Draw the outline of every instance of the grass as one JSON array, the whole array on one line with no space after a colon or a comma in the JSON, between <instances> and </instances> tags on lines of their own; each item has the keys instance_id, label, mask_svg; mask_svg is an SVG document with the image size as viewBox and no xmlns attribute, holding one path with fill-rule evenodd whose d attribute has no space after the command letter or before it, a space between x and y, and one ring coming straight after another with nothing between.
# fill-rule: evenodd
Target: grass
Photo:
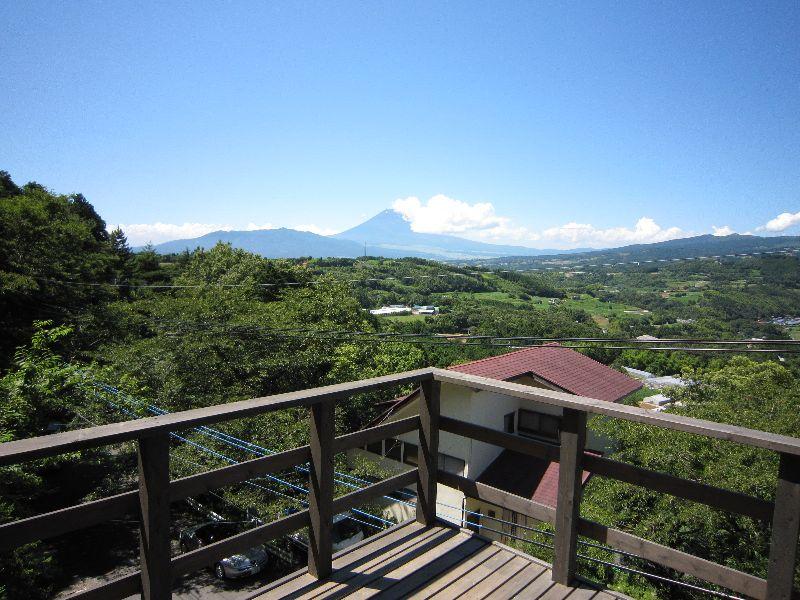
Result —
<instances>
[{"instance_id":1,"label":"grass","mask_svg":"<svg viewBox=\"0 0 800 600\"><path fill-rule=\"evenodd\" d=\"M596 323L603 328L608 328L611 320L643 313L642 309L617 302L605 302L599 299L584 294L577 299L570 298L557 300L557 304L585 311L590 314ZM538 310L544 310L551 306L549 298L533 296L528 299L522 299L505 292L456 292L449 295L467 298L472 298L479 301L503 302L518 307L528 307Z\"/></svg>"},{"instance_id":2,"label":"grass","mask_svg":"<svg viewBox=\"0 0 800 600\"><path fill-rule=\"evenodd\" d=\"M405 315L389 315L382 317L386 319L399 322L424 322L426 315L420 315L409 314Z\"/></svg>"},{"instance_id":3,"label":"grass","mask_svg":"<svg viewBox=\"0 0 800 600\"><path fill-rule=\"evenodd\" d=\"M597 321L598 318L606 320L606 327L609 320L613 318L620 318L625 316L629 316L636 313L627 313L624 311L641 311L642 309L624 304L615 302L604 302L599 299L586 295L582 295L580 299L568 299L563 301L563 304L569 307L581 309L587 312Z\"/></svg>"}]
</instances>

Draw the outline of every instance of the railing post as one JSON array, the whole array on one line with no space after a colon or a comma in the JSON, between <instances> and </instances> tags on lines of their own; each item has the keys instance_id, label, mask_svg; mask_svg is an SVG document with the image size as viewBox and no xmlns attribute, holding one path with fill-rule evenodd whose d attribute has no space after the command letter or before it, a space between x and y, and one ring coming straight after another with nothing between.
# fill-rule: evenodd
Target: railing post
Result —
<instances>
[{"instance_id":1,"label":"railing post","mask_svg":"<svg viewBox=\"0 0 800 600\"><path fill-rule=\"evenodd\" d=\"M310 528L309 533L308 565L309 573L319 579L329 577L332 571L332 550L334 457L333 453L334 433L334 404L330 402L321 402L312 405L310 411L310 445L311 461L309 495Z\"/></svg>"},{"instance_id":2,"label":"railing post","mask_svg":"<svg viewBox=\"0 0 800 600\"><path fill-rule=\"evenodd\" d=\"M789 600L792 596L800 520L800 457L794 455L780 454L777 489L775 497L767 583L767 599L772 600Z\"/></svg>"},{"instance_id":3,"label":"railing post","mask_svg":"<svg viewBox=\"0 0 800 600\"><path fill-rule=\"evenodd\" d=\"M140 438L138 444L139 493L141 515L140 530L141 595L143 600L162 600L171 598L170 502L169 493L170 484L169 473L169 434L160 433L156 435Z\"/></svg>"},{"instance_id":4,"label":"railing post","mask_svg":"<svg viewBox=\"0 0 800 600\"><path fill-rule=\"evenodd\" d=\"M576 572L577 552L577 525L580 514L580 505L582 490L582 460L586 437L586 412L565 408L563 412L562 426L560 435L559 484L557 497L552 577L553 581L566 585L570 584Z\"/></svg>"},{"instance_id":5,"label":"railing post","mask_svg":"<svg viewBox=\"0 0 800 600\"><path fill-rule=\"evenodd\" d=\"M419 432L420 454L418 462L419 479L416 512L417 521L427 526L433 525L436 518L436 508L438 457L440 404L440 381L429 380L422 383L419 405L420 428Z\"/></svg>"}]
</instances>

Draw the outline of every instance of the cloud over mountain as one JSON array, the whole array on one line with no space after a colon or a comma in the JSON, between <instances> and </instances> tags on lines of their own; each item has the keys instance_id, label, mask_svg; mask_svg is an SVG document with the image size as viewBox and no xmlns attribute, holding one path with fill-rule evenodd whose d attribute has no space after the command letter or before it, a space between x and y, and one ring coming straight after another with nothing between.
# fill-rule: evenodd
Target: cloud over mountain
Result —
<instances>
[{"instance_id":1,"label":"cloud over mountain","mask_svg":"<svg viewBox=\"0 0 800 600\"><path fill-rule=\"evenodd\" d=\"M110 230L118 227L124 231L130 244L134 246L143 245L147 243L152 243L156 244L172 240L196 238L215 231L231 231L235 229L247 231L253 231L265 229L272 229L276 227L270 223L261 224L249 223L243 227L235 227L229 224L222 224L187 222L179 224L157 222L155 223L125 224L109 225Z\"/></svg>"},{"instance_id":2,"label":"cloud over mountain","mask_svg":"<svg viewBox=\"0 0 800 600\"><path fill-rule=\"evenodd\" d=\"M640 218L632 228L623 226L600 228L591 224L572 222L538 231L516 224L508 217L498 215L492 203L486 202L471 204L440 194L432 197L425 203L417 197L409 197L396 200L392 206L410 225L412 230L419 233L460 234L470 238L506 242L527 243L544 241L559 247L607 247L611 245L658 242L684 237L691 234L678 227L663 227L647 216Z\"/></svg>"},{"instance_id":3,"label":"cloud over mountain","mask_svg":"<svg viewBox=\"0 0 800 600\"><path fill-rule=\"evenodd\" d=\"M764 225L756 229L759 231L782 232L789 228L800 224L800 212L794 213L784 212L769 221Z\"/></svg>"}]
</instances>

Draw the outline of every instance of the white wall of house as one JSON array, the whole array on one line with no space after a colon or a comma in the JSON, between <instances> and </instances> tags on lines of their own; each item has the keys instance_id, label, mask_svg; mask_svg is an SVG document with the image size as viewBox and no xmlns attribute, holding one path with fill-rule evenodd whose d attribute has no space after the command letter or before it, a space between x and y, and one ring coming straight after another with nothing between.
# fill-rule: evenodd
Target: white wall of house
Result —
<instances>
[{"instance_id":1,"label":"white wall of house","mask_svg":"<svg viewBox=\"0 0 800 600\"><path fill-rule=\"evenodd\" d=\"M538 402L451 384L443 383L441 388L440 405L442 415L503 431L505 414L515 413L515 433L517 430L517 412L519 408L560 417L563 412L561 408ZM440 431L439 453L463 460L465 464L464 476L474 480L501 454L503 448L446 432ZM485 504L473 499L466 499L462 492L439 484L437 490L439 505L436 510L439 515L459 523L463 517L462 509L466 506L470 510L479 510L485 515L489 509L495 511L498 517L509 518L501 508ZM393 474L409 470L415 467L360 449L350 451L352 457L358 456L377 461L386 472ZM384 514L402 520L413 517L414 509L401 503L388 502ZM386 421L395 421L419 414L419 399L414 399L391 415ZM610 442L589 430L587 438L587 448L594 450L606 450ZM542 381L530 376L524 376L513 380L517 383L545 389L556 389ZM419 446L419 440L417 431L401 435L396 439ZM501 529L498 523L490 524L487 519L486 526ZM519 515L519 524L526 524L529 520Z\"/></svg>"}]
</instances>

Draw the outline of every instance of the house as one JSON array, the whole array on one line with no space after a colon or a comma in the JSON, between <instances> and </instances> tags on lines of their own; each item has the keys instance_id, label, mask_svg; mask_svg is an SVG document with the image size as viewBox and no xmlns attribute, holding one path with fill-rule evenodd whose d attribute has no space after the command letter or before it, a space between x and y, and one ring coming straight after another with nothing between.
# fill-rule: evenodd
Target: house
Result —
<instances>
[{"instance_id":1,"label":"house","mask_svg":"<svg viewBox=\"0 0 800 600\"><path fill-rule=\"evenodd\" d=\"M557 344L549 344L541 347L528 348L451 367L454 371L589 397L616 403L643 386L641 382L573 350ZM520 454L442 431L439 440L439 468L554 507L559 473L558 463ZM444 383L441 388L440 407L442 415L558 445L562 410L552 405ZM440 483L438 489L438 515L463 525L480 524L485 535L499 539L503 533L512 533L508 527L479 516L500 518L511 523L535 526L532 519L471 498ZM418 438L415 432L364 447L351 453L352 458L375 460L385 472L395 473L414 468L418 459ZM372 425L401 419L418 414L419 389L395 400ZM413 514L414 489L406 489L397 494L397 502L386 502L384 514L399 521ZM589 431L586 450L602 453L607 448L608 442ZM591 475L584 471L583 482Z\"/></svg>"},{"instance_id":2,"label":"house","mask_svg":"<svg viewBox=\"0 0 800 600\"><path fill-rule=\"evenodd\" d=\"M413 310L409 307L404 305L392 304L393 305L384 306L378 309L370 309L370 314L381 316L382 315L394 315L411 314Z\"/></svg>"},{"instance_id":3,"label":"house","mask_svg":"<svg viewBox=\"0 0 800 600\"><path fill-rule=\"evenodd\" d=\"M429 305L425 305L421 306L415 305L412 309L412 314L427 315L435 315L439 313L439 308L435 306Z\"/></svg>"}]
</instances>

